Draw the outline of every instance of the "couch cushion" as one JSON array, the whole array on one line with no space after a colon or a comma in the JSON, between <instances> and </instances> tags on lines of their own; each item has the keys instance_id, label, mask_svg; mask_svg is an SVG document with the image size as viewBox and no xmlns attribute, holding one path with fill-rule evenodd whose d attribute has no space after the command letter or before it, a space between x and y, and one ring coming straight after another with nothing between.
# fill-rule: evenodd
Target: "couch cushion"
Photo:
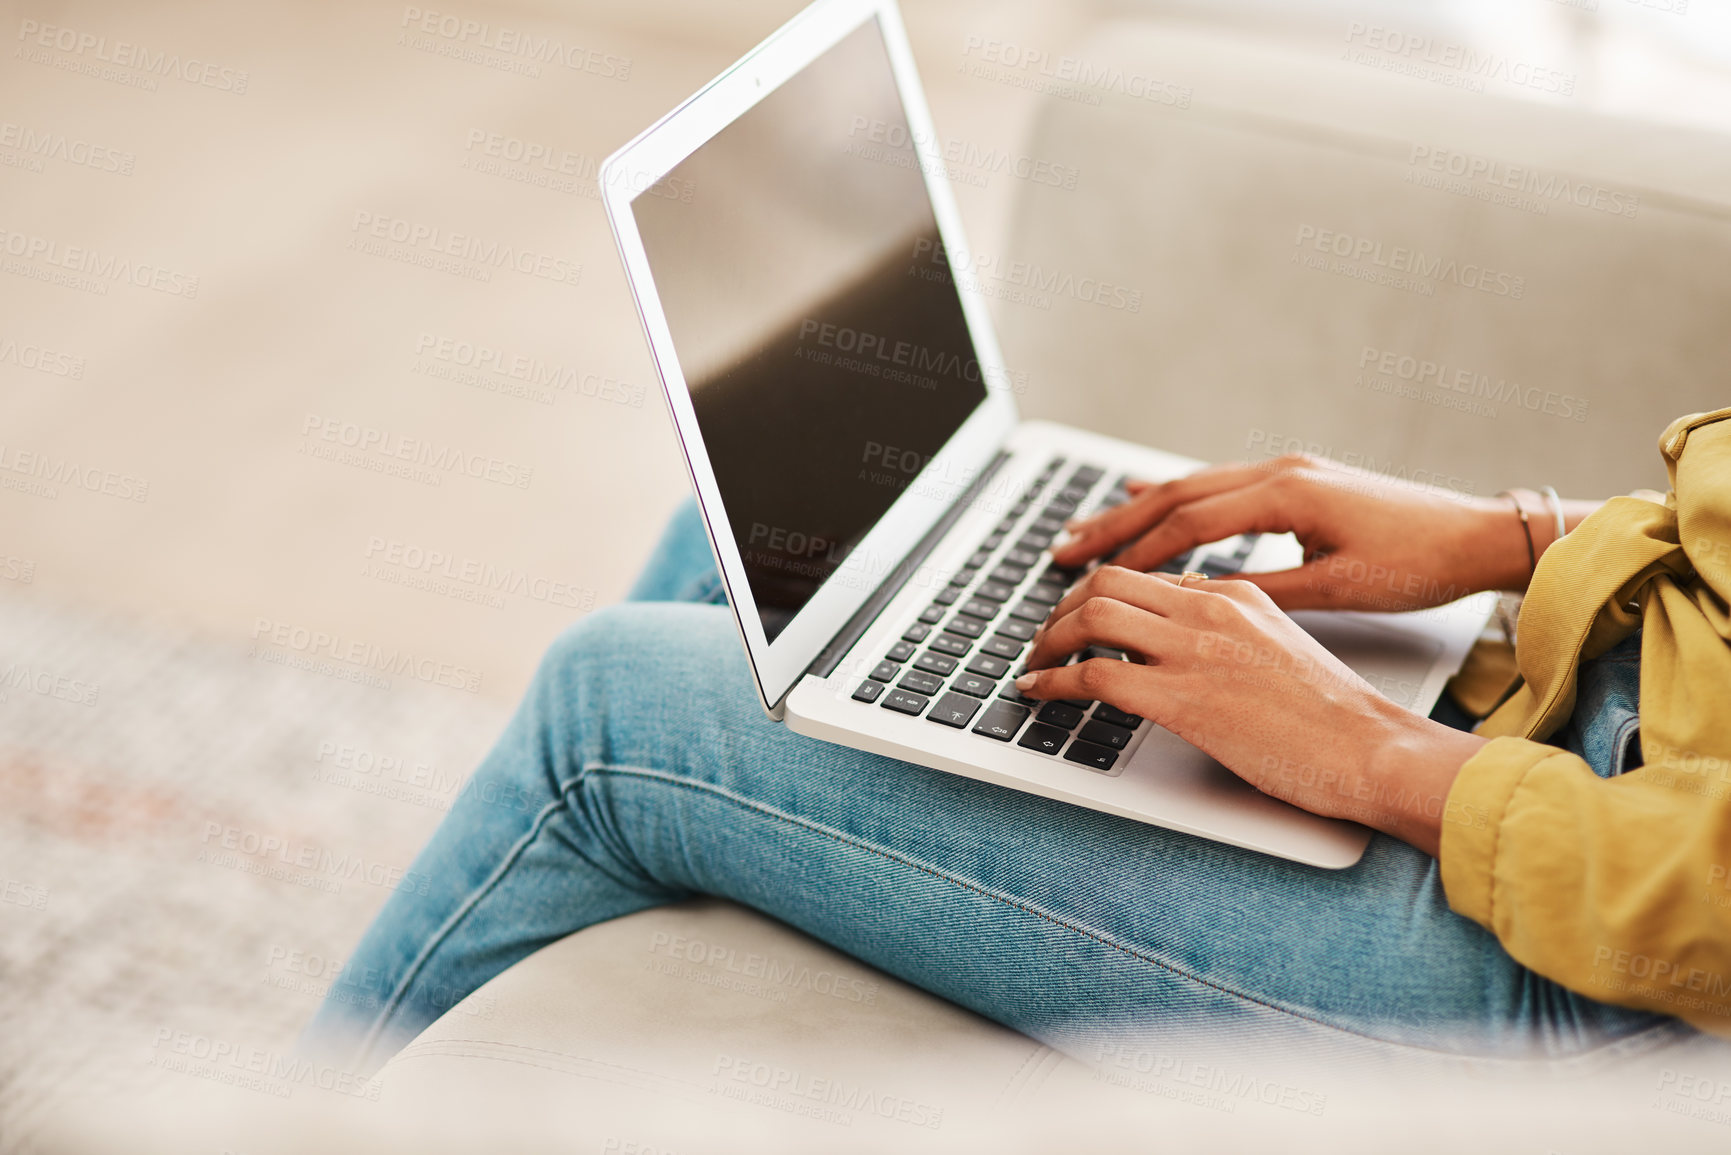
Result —
<instances>
[{"instance_id":1,"label":"couch cushion","mask_svg":"<svg viewBox=\"0 0 1731 1155\"><path fill-rule=\"evenodd\" d=\"M1028 373L1027 415L1058 419L1212 460L1256 458L1296 445L1473 493L1551 481L1566 493L1602 496L1664 481L1655 439L1673 415L1722 405L1731 340L1731 145L1720 135L1600 117L1585 109L1527 98L1493 80L1481 94L1386 72L1358 61L1141 22L1107 26L1074 51L1072 73L1105 79L1046 102L1027 153L1076 176L1073 182L1024 182L1007 252L977 254L1012 366ZM1104 305L1089 302L1087 277L1119 288ZM1172 99L1133 99L1130 88Z\"/></svg>"}]
</instances>

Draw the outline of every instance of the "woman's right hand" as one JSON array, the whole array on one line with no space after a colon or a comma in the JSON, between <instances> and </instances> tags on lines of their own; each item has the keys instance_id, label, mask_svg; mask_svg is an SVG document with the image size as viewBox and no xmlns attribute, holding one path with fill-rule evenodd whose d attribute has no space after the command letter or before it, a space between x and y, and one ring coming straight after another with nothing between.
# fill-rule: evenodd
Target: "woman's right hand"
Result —
<instances>
[{"instance_id":1,"label":"woman's right hand","mask_svg":"<svg viewBox=\"0 0 1731 1155\"><path fill-rule=\"evenodd\" d=\"M1283 609L1409 610L1439 605L1485 589L1524 589L1531 575L1527 533L1508 497L1477 498L1419 487L1308 455L1290 455L1263 463L1214 466L1164 484L1132 483L1130 501L1070 524L1068 537L1051 547L1056 563L1075 567L1124 547L1112 564L1146 572L1200 545L1243 533L1293 533L1305 549L1305 563L1284 571L1239 575L1263 589ZM1517 497L1528 510L1535 553L1541 553L1554 536L1554 523L1537 494Z\"/></svg>"}]
</instances>

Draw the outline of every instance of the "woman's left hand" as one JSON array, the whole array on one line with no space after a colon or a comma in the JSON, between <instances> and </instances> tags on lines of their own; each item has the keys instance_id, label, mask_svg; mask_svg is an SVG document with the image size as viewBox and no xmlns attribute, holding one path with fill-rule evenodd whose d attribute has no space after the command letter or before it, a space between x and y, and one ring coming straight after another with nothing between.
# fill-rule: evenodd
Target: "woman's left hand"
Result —
<instances>
[{"instance_id":1,"label":"woman's left hand","mask_svg":"<svg viewBox=\"0 0 1731 1155\"><path fill-rule=\"evenodd\" d=\"M1251 582L1236 580L1193 581L1182 587L1176 577L1104 565L1086 577L1059 603L1035 637L1026 673L1016 684L1032 698L1100 700L1161 725L1215 758L1258 789L1320 815L1350 819L1393 834L1435 856L1447 793L1460 767L1485 741L1423 718L1386 699L1302 629ZM1091 644L1127 652L1132 661L1098 657L1064 666L1068 658Z\"/></svg>"}]
</instances>

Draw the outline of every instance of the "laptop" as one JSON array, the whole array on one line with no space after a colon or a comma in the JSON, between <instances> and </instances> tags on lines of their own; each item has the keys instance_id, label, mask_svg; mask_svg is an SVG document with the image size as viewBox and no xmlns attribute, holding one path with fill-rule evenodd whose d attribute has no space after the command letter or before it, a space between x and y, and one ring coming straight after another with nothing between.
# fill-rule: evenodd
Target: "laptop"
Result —
<instances>
[{"instance_id":1,"label":"laptop","mask_svg":"<svg viewBox=\"0 0 1731 1155\"><path fill-rule=\"evenodd\" d=\"M1370 834L1363 826L1314 816L1259 792L1171 732L1101 702L1034 703L1013 687L1035 628L1079 573L1055 568L1046 548L1068 519L1127 499L1126 479L1169 480L1204 463L1061 424L1019 420L1015 400L1020 380L1002 360L986 302L999 287L976 276L895 0L818 0L728 70L604 162L599 184L764 709L801 734L1319 867L1344 868L1359 860ZM1294 617L1373 685L1412 710L1428 711L1492 613L1495 598L1416 614L1308 613ZM1298 565L1302 551L1290 535L1259 535L1206 545L1170 566L1218 575Z\"/></svg>"}]
</instances>

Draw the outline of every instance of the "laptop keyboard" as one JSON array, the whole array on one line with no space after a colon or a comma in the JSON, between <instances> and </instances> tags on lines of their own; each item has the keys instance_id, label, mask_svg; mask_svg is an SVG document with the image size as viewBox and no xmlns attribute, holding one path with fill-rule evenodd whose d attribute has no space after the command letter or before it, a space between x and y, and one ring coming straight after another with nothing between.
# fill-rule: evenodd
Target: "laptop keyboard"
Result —
<instances>
[{"instance_id":1,"label":"laptop keyboard","mask_svg":"<svg viewBox=\"0 0 1731 1155\"><path fill-rule=\"evenodd\" d=\"M1054 457L1008 513L980 543L958 575L925 607L852 694L854 700L970 732L985 741L1008 743L1101 772L1110 772L1145 720L1104 703L1071 700L1042 702L1022 695L1014 686L1033 632L1086 569L1059 568L1043 552L1105 479L1106 470L1086 463L1067 469L1064 457ZM1255 544L1247 535L1228 553L1211 552L1196 568L1215 578L1239 571ZM1106 509L1127 500L1126 478L1119 477L1094 507ZM1122 651L1092 646L1070 659L1108 658L1127 661ZM1160 569L1177 574L1189 567L1200 550L1170 561Z\"/></svg>"}]
</instances>

